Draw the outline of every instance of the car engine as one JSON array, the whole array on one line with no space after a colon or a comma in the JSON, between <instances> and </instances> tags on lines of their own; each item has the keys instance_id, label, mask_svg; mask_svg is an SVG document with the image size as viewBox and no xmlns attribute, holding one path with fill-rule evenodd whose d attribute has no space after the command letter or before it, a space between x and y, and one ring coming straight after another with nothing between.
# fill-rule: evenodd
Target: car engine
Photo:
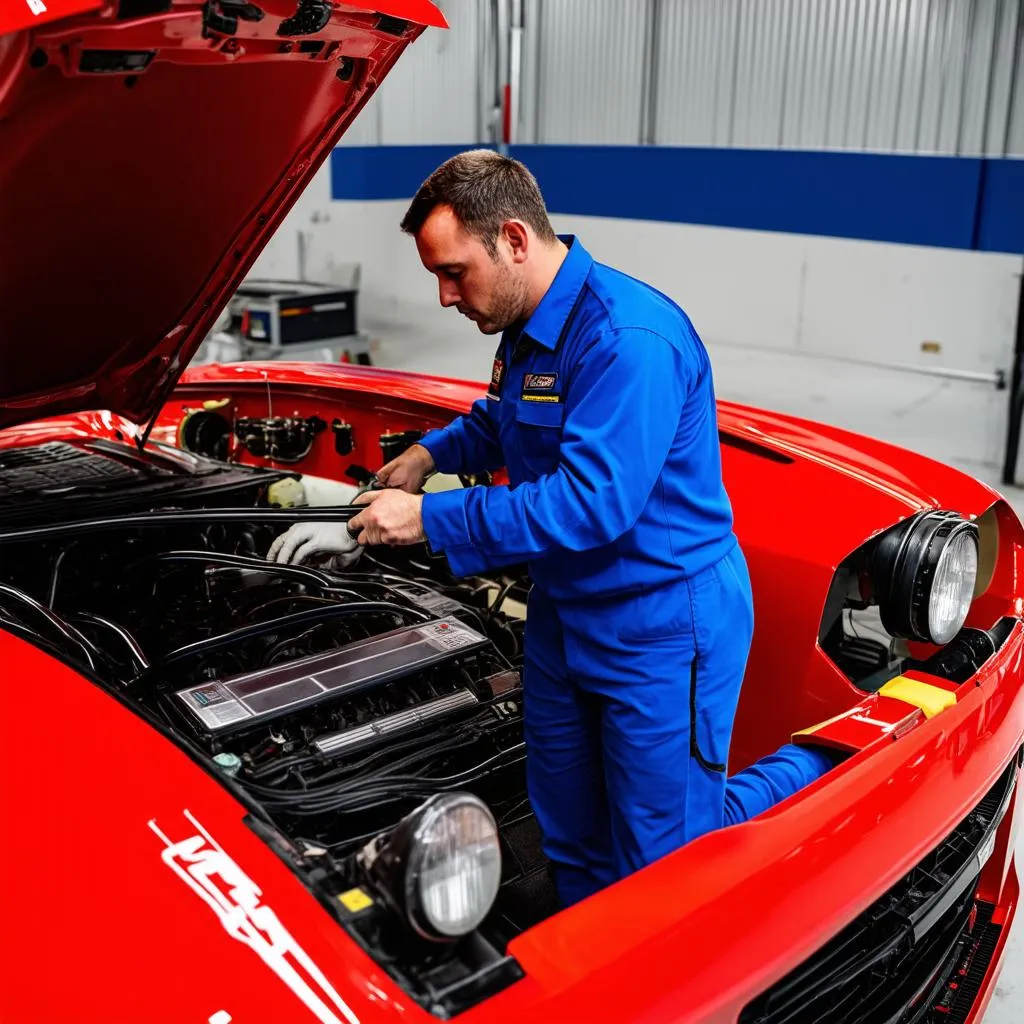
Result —
<instances>
[{"instance_id":1,"label":"car engine","mask_svg":"<svg viewBox=\"0 0 1024 1024\"><path fill-rule=\"evenodd\" d=\"M89 441L0 450L0 627L34 642L117 695L214 773L252 808L253 827L285 838L285 854L342 889L360 883L359 852L429 797L457 790L483 800L497 823L501 846L501 886L493 908L468 945L430 946L382 916L351 925L363 945L384 957L409 991L425 1002L441 999L435 975L470 978L500 962L508 940L557 908L526 791L520 676L527 579L522 570L458 580L425 546L372 549L347 569L267 563L264 553L289 522L289 510L274 509L275 486L299 480L299 474L229 465L155 445L141 453L116 442ZM447 1007L456 1010L460 1000L449 993Z\"/></svg>"}]
</instances>

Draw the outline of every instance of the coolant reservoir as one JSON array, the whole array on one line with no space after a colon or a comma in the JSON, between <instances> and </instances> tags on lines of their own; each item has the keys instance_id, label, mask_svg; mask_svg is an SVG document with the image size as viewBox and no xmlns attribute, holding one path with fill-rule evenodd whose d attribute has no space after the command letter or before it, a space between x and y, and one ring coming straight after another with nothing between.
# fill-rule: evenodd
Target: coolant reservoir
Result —
<instances>
[{"instance_id":1,"label":"coolant reservoir","mask_svg":"<svg viewBox=\"0 0 1024 1024\"><path fill-rule=\"evenodd\" d=\"M306 491L302 481L291 478L287 478L273 483L268 490L268 500L270 504L279 506L283 508L304 507L308 505Z\"/></svg>"}]
</instances>

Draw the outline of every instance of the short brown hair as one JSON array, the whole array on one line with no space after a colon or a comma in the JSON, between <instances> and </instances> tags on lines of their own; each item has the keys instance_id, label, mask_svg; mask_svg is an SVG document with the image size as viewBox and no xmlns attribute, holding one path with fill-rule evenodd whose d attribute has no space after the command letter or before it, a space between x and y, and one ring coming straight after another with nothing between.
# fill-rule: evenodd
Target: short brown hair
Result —
<instances>
[{"instance_id":1,"label":"short brown hair","mask_svg":"<svg viewBox=\"0 0 1024 1024\"><path fill-rule=\"evenodd\" d=\"M556 238L536 179L522 163L491 150L479 149L457 154L438 167L419 188L401 223L401 230L413 235L417 234L435 208L441 205L448 205L468 231L479 238L493 259L497 254L497 237L505 220L516 219L525 222L545 242L555 242Z\"/></svg>"}]
</instances>

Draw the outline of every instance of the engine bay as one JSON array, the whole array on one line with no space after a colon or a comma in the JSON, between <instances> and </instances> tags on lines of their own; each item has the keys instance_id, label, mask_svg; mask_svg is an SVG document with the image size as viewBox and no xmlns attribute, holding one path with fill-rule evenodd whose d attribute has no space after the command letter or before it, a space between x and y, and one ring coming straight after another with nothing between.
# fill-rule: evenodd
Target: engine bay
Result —
<instances>
[{"instance_id":1,"label":"engine bay","mask_svg":"<svg viewBox=\"0 0 1024 1024\"><path fill-rule=\"evenodd\" d=\"M272 541L289 524L289 511L276 508L283 493L295 498L300 474L223 464L190 454L175 464L176 450L141 453L111 441L7 449L0 457L0 481L12 469L25 506L35 509L33 528L4 527L0 579L0 627L28 639L115 693L240 795L254 811L254 828L274 833L279 852L335 893L363 883L358 853L430 797L456 791L480 798L495 818L501 845L501 885L489 917L465 941L443 945L422 941L382 912L347 921L351 931L417 998L460 1004L452 980L473 978L502 964L508 940L558 909L526 791L520 672L528 579L522 570L458 580L423 546L368 550L350 567L281 565L264 560ZM61 494L24 489L26 466L45 484L50 463L91 465L87 477L116 490L117 515L98 520L77 482ZM150 500L152 476L175 479L174 502Z\"/></svg>"}]
</instances>

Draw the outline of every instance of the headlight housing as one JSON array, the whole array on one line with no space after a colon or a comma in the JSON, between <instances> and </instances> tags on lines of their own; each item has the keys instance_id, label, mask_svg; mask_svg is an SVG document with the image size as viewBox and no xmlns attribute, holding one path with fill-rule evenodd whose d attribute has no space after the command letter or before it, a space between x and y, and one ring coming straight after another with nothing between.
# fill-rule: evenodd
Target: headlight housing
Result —
<instances>
[{"instance_id":1,"label":"headlight housing","mask_svg":"<svg viewBox=\"0 0 1024 1024\"><path fill-rule=\"evenodd\" d=\"M470 793L448 793L430 798L398 824L393 831L370 842L359 855L360 863L373 885L419 936L434 941L453 941L475 930L490 910L497 895L501 876L501 857L497 826L486 804Z\"/></svg>"},{"instance_id":2,"label":"headlight housing","mask_svg":"<svg viewBox=\"0 0 1024 1024\"><path fill-rule=\"evenodd\" d=\"M941 645L948 643L963 627L973 599L978 567L979 537L977 526L953 512L932 510L914 516L882 536L875 547L871 563L871 575L884 626L891 635Z\"/></svg>"}]
</instances>

